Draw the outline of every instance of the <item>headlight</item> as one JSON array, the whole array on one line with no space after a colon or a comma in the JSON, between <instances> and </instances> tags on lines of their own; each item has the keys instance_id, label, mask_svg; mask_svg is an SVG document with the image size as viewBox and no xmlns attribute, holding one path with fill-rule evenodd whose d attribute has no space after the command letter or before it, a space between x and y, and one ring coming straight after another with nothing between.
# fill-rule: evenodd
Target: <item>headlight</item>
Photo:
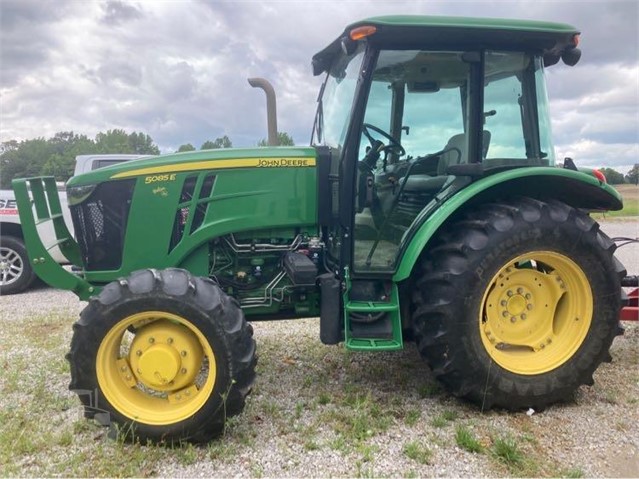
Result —
<instances>
[{"instance_id":1,"label":"headlight","mask_svg":"<svg viewBox=\"0 0 639 479\"><path fill-rule=\"evenodd\" d=\"M73 206L81 203L87 199L96 188L97 184L81 186L67 188L67 197L69 206Z\"/></svg>"}]
</instances>

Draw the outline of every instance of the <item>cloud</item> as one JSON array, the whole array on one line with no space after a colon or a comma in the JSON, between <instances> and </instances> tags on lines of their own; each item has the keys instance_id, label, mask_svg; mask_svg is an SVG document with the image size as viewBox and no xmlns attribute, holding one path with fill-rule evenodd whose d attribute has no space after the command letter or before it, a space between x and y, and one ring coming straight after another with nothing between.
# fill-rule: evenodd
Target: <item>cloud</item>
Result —
<instances>
[{"instance_id":1,"label":"cloud","mask_svg":"<svg viewBox=\"0 0 639 479\"><path fill-rule=\"evenodd\" d=\"M633 164L637 164L637 160L639 157L639 144L613 143L603 143L584 138L568 144L557 145L557 150L559 154L557 158L561 159L565 157L578 158L577 162L578 166L592 167L596 168L603 167L612 167L621 172L625 173L630 170ZM611 162L603 158L615 157L615 161Z\"/></svg>"},{"instance_id":2,"label":"cloud","mask_svg":"<svg viewBox=\"0 0 639 479\"><path fill-rule=\"evenodd\" d=\"M547 70L557 154L574 154L577 162L599 160L610 165L626 165L639 142L637 113L639 104L638 1L549 2L504 1L411 1L305 2L247 1L225 2L142 2L108 1L104 3L63 1L47 2L1 0L0 5L0 92L2 105L1 140L52 136L56 131L71 130L91 136L106 129L121 128L148 133L164 151L172 151L185 142L199 146L206 140L227 134L237 146L252 146L267 135L264 94L248 86L247 77L264 76L272 82L277 92L279 129L292 135L299 144L309 141L321 77L311 76L310 57L338 36L348 24L365 17L389 14L426 14L530 18L571 23L582 30L583 58L574 69L559 64Z\"/></svg>"},{"instance_id":3,"label":"cloud","mask_svg":"<svg viewBox=\"0 0 639 479\"><path fill-rule=\"evenodd\" d=\"M54 27L57 22L70 10L72 5L66 1L54 2L50 1L34 2L15 0L3 0L0 4L0 86L4 88L15 85L26 75L34 70L46 65L51 59L51 50L59 44L59 39Z\"/></svg>"},{"instance_id":4,"label":"cloud","mask_svg":"<svg viewBox=\"0 0 639 479\"><path fill-rule=\"evenodd\" d=\"M121 1L116 1L112 0L106 2L103 6L104 14L101 20L108 25L119 25L133 20L140 19L142 15L141 11L133 5L127 4Z\"/></svg>"}]
</instances>

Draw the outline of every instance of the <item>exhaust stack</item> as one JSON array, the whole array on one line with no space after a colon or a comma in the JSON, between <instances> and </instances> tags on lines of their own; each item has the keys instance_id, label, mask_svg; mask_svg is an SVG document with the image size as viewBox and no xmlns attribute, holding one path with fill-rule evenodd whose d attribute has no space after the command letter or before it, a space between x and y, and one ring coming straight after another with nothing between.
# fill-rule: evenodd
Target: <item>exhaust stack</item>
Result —
<instances>
[{"instance_id":1,"label":"exhaust stack","mask_svg":"<svg viewBox=\"0 0 639 479\"><path fill-rule=\"evenodd\" d=\"M274 89L270 82L263 78L255 77L257 78L249 78L248 82L252 87L263 89L266 95L267 103L267 117L268 139L268 146L278 146L279 143L277 129L276 106L276 98Z\"/></svg>"}]
</instances>

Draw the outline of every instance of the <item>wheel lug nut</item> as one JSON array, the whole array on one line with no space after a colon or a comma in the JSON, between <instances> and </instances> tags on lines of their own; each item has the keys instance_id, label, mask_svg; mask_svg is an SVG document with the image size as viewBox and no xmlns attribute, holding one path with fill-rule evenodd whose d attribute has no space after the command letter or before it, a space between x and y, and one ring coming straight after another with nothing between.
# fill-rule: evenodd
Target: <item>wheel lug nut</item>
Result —
<instances>
[{"instance_id":1,"label":"wheel lug nut","mask_svg":"<svg viewBox=\"0 0 639 479\"><path fill-rule=\"evenodd\" d=\"M526 318L526 314L521 314L521 316L520 316L522 320L525 320Z\"/></svg>"},{"instance_id":2,"label":"wheel lug nut","mask_svg":"<svg viewBox=\"0 0 639 479\"><path fill-rule=\"evenodd\" d=\"M142 355L142 351L141 350L137 350L136 353L137 356L141 356Z\"/></svg>"},{"instance_id":3,"label":"wheel lug nut","mask_svg":"<svg viewBox=\"0 0 639 479\"><path fill-rule=\"evenodd\" d=\"M505 300L503 300L499 303L503 306L506 306L507 305L507 301Z\"/></svg>"},{"instance_id":4,"label":"wheel lug nut","mask_svg":"<svg viewBox=\"0 0 639 479\"><path fill-rule=\"evenodd\" d=\"M517 288L517 292L518 294L522 294L523 293L523 289L520 287L521 288Z\"/></svg>"},{"instance_id":5,"label":"wheel lug nut","mask_svg":"<svg viewBox=\"0 0 639 479\"><path fill-rule=\"evenodd\" d=\"M529 293L525 294L525 298L529 300L530 298L531 300L531 295L532 294Z\"/></svg>"},{"instance_id":6,"label":"wheel lug nut","mask_svg":"<svg viewBox=\"0 0 639 479\"><path fill-rule=\"evenodd\" d=\"M150 337L148 340L149 343L152 344L156 341L155 340L153 337Z\"/></svg>"},{"instance_id":7,"label":"wheel lug nut","mask_svg":"<svg viewBox=\"0 0 639 479\"><path fill-rule=\"evenodd\" d=\"M513 296L513 292L510 290L508 290L507 293L508 296L511 297Z\"/></svg>"},{"instance_id":8,"label":"wheel lug nut","mask_svg":"<svg viewBox=\"0 0 639 479\"><path fill-rule=\"evenodd\" d=\"M125 372L127 368L125 367L127 366L121 366L121 371L124 372Z\"/></svg>"},{"instance_id":9,"label":"wheel lug nut","mask_svg":"<svg viewBox=\"0 0 639 479\"><path fill-rule=\"evenodd\" d=\"M184 349L183 351L180 352L182 353L180 353L182 357L184 357L188 354L187 353Z\"/></svg>"},{"instance_id":10,"label":"wheel lug nut","mask_svg":"<svg viewBox=\"0 0 639 479\"><path fill-rule=\"evenodd\" d=\"M181 371L182 374L186 374L187 372L186 368L182 368Z\"/></svg>"},{"instance_id":11,"label":"wheel lug nut","mask_svg":"<svg viewBox=\"0 0 639 479\"><path fill-rule=\"evenodd\" d=\"M503 317L508 317L509 315L510 314L506 311L505 311L502 313Z\"/></svg>"},{"instance_id":12,"label":"wheel lug nut","mask_svg":"<svg viewBox=\"0 0 639 479\"><path fill-rule=\"evenodd\" d=\"M533 309L533 305L532 304L528 304L527 307L528 310L532 310Z\"/></svg>"},{"instance_id":13,"label":"wheel lug nut","mask_svg":"<svg viewBox=\"0 0 639 479\"><path fill-rule=\"evenodd\" d=\"M167 344L172 344L173 342L173 338L168 338L167 340Z\"/></svg>"},{"instance_id":14,"label":"wheel lug nut","mask_svg":"<svg viewBox=\"0 0 639 479\"><path fill-rule=\"evenodd\" d=\"M512 316L514 317L511 317L511 322L514 323L516 322L516 317Z\"/></svg>"}]
</instances>

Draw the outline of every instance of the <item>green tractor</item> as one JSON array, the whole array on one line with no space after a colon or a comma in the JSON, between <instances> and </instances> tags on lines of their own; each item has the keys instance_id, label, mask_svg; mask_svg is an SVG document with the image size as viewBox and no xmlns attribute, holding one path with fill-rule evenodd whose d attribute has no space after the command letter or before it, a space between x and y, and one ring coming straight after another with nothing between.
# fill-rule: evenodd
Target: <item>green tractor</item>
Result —
<instances>
[{"instance_id":1,"label":"green tractor","mask_svg":"<svg viewBox=\"0 0 639 479\"><path fill-rule=\"evenodd\" d=\"M319 316L321 342L357 351L394 351L413 341L438 380L453 394L486 408L542 408L568 397L583 384L591 384L598 364L609 359L609 348L619 329L623 267L612 255L616 247L587 213L622 208L621 198L597 170L579 171L570 159L556 167L543 69L560 61L571 66L579 61L578 31L570 25L525 21L415 16L371 17L348 26L343 34L312 58L314 75L324 75L310 147L231 149L174 154L125 163L74 177L66 185L76 236L74 240L64 226L53 178L20 179L13 182L33 269L49 285L70 290L89 303L74 326L70 352L71 384L84 406L86 415L150 441L206 441L223 433L226 419L241 412L255 378L256 350L251 321ZM80 272L73 274L52 261L37 233L37 224L52 220L61 249Z\"/></svg>"}]
</instances>

